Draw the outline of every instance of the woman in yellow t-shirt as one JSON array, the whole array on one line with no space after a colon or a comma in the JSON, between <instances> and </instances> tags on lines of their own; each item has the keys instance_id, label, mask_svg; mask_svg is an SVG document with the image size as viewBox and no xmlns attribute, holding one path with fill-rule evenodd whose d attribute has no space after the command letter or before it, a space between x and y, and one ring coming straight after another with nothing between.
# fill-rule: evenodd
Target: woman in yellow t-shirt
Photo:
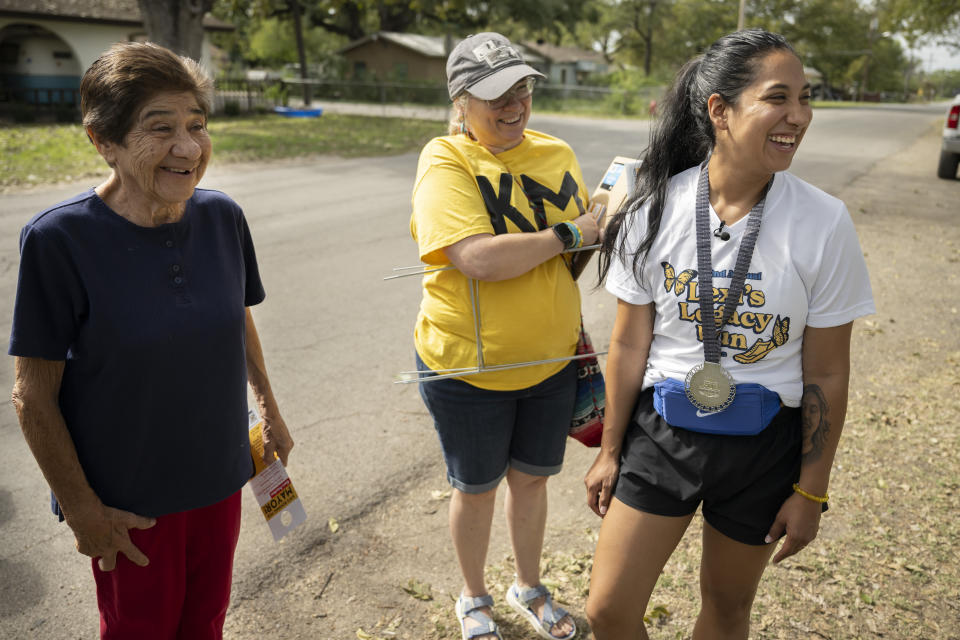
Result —
<instances>
[{"instance_id":1,"label":"woman in yellow t-shirt","mask_svg":"<svg viewBox=\"0 0 960 640\"><path fill-rule=\"evenodd\" d=\"M493 32L468 36L454 48L447 61L448 90L456 113L449 135L431 140L421 153L413 196L412 235L418 243L421 260L430 265L455 267L424 275L423 294L415 335L421 394L435 421L453 491L450 509L451 533L465 583L456 607L464 640L493 640L501 637L491 616L492 603L483 576L497 488L502 478L507 477L506 517L514 552L517 579L507 593L508 603L520 612L543 638L571 639L576 631L572 616L554 606L549 593L540 583L539 565L546 518L546 479L560 470L575 397L576 371L570 360L525 366L430 381L437 373L569 357L574 354L580 326L580 295L562 251L596 242L599 230L591 215L583 215L587 196L579 166L569 145L558 139L526 128L536 79L545 77L527 64L507 38Z\"/></svg>"}]
</instances>

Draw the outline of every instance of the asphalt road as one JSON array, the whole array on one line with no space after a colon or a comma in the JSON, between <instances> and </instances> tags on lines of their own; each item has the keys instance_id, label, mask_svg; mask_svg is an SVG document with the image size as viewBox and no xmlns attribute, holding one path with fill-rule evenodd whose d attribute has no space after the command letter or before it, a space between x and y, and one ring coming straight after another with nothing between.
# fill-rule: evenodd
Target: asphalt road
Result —
<instances>
[{"instance_id":1,"label":"asphalt road","mask_svg":"<svg viewBox=\"0 0 960 640\"><path fill-rule=\"evenodd\" d=\"M287 555L307 556L329 536L328 519L344 523L359 518L421 474L437 472L439 450L415 386L392 384L398 373L412 365L412 328L419 300L419 279L382 280L395 267L416 264L416 252L408 230L410 189L415 170L416 154L368 159L321 158L256 165L212 166L202 186L224 190L245 208L255 241L268 299L254 310L265 350L272 383L297 443L288 469L307 510L309 522L280 545L274 544L248 490L244 496L244 522L235 571L234 611L271 578ZM57 524L47 508L47 488L20 434L6 390L1 393L0 426L0 638L96 638L97 616L89 563L75 552L69 528ZM793 165L794 173L833 193L875 164L909 145L943 115L939 106L819 110ZM647 143L647 122L535 116L530 126L565 138L578 154L588 186L594 187L613 155L635 156ZM91 185L69 184L0 197L0 335L8 336L17 274L17 239L20 226L34 213ZM609 335L611 305L605 293L588 291L583 313L598 343ZM0 391L12 387L12 359L0 371Z\"/></svg>"}]
</instances>

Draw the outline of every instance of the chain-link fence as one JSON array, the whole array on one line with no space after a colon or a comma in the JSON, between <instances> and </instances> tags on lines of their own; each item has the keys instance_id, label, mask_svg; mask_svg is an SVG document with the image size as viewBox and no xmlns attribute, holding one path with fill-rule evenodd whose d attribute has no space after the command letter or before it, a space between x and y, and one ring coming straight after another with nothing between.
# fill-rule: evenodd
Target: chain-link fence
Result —
<instances>
[{"instance_id":1,"label":"chain-link fence","mask_svg":"<svg viewBox=\"0 0 960 640\"><path fill-rule=\"evenodd\" d=\"M222 78L217 83L215 111L229 114L268 110L275 106L295 106L303 104L305 83L311 100L368 103L386 105L417 105L446 106L450 103L445 84L363 81L365 82L286 79L255 81L251 80ZM665 87L646 87L636 90L626 90L617 88L542 84L536 87L535 103L538 110L630 115L650 112L664 91Z\"/></svg>"},{"instance_id":2,"label":"chain-link fence","mask_svg":"<svg viewBox=\"0 0 960 640\"><path fill-rule=\"evenodd\" d=\"M38 121L73 122L80 120L79 99L79 90L71 88L44 88L4 87L0 86L0 119L21 123L28 123Z\"/></svg>"},{"instance_id":3,"label":"chain-link fence","mask_svg":"<svg viewBox=\"0 0 960 640\"><path fill-rule=\"evenodd\" d=\"M220 114L265 113L278 106L303 106L305 84L311 100L388 105L413 105L445 107L450 103L445 84L367 81L341 81L285 79L251 80L244 78L221 77L216 82L213 111ZM632 115L649 112L663 91L663 87L648 87L631 91L618 88L540 84L535 91L535 105L538 110L584 113ZM76 89L20 89L0 88L0 116L17 121L50 120L79 121L79 97Z\"/></svg>"}]
</instances>

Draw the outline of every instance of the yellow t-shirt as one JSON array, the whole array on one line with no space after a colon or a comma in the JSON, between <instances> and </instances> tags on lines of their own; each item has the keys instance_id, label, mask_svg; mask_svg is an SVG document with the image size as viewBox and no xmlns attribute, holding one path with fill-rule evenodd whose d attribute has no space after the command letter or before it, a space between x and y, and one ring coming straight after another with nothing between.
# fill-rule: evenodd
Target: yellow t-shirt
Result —
<instances>
[{"instance_id":1,"label":"yellow t-shirt","mask_svg":"<svg viewBox=\"0 0 960 640\"><path fill-rule=\"evenodd\" d=\"M443 249L471 235L537 231L580 215L578 202L586 208L587 194L573 149L559 139L527 129L523 141L516 147L496 155L464 135L438 137L427 144L421 153L413 195L412 236L418 242L420 259L431 265L449 265ZM579 290L562 256L553 257L519 277L497 282L477 282L478 311L484 363L488 366L567 357L574 354L579 332L580 316ZM477 366L476 328L468 278L455 269L424 275L423 296L415 332L415 347L426 365L434 370ZM495 390L515 390L533 386L564 368L566 361L470 375L461 378L476 387Z\"/></svg>"}]
</instances>

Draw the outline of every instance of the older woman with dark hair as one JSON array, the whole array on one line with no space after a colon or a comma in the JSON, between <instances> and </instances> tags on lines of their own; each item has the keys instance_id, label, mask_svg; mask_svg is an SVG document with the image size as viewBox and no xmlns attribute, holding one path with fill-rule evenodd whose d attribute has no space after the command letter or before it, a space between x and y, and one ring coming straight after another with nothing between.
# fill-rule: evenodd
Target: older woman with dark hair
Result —
<instances>
[{"instance_id":1,"label":"older woman with dark hair","mask_svg":"<svg viewBox=\"0 0 960 640\"><path fill-rule=\"evenodd\" d=\"M233 557L240 526L240 490L252 473L247 414L247 381L265 422L266 458L286 461L293 444L270 387L250 307L264 298L251 237L240 207L221 192L196 189L212 154L207 125L212 83L196 63L153 44L129 43L114 45L87 69L81 84L81 106L86 133L113 171L102 184L36 215L20 233L21 261L9 353L17 358L13 400L26 439L54 495L54 510L72 528L79 553L92 557L103 638L220 638L229 598Z\"/></svg>"}]
</instances>

